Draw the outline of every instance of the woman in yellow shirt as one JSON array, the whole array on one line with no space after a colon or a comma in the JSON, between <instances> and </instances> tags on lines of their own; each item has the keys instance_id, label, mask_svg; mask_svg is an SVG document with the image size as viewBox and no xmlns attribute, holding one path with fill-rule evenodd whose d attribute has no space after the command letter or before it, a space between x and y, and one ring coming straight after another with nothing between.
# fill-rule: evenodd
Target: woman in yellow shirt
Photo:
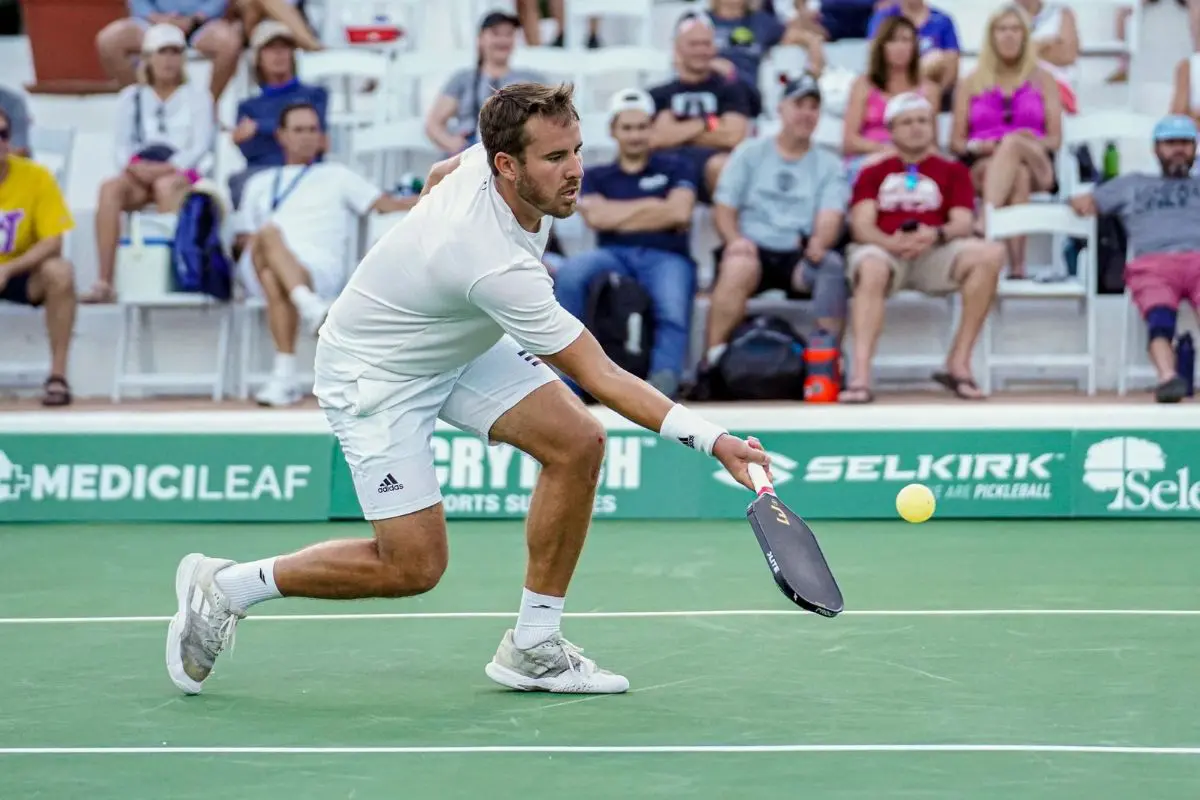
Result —
<instances>
[{"instance_id":1,"label":"woman in yellow shirt","mask_svg":"<svg viewBox=\"0 0 1200 800\"><path fill-rule=\"evenodd\" d=\"M52 174L41 165L9 153L10 120L0 111L0 300L33 306L45 306L52 361L50 375L44 385L43 404L52 407L71 403L71 392L66 378L68 349L75 319L76 302L72 265L62 257L62 236L73 227L73 220Z\"/></svg>"}]
</instances>

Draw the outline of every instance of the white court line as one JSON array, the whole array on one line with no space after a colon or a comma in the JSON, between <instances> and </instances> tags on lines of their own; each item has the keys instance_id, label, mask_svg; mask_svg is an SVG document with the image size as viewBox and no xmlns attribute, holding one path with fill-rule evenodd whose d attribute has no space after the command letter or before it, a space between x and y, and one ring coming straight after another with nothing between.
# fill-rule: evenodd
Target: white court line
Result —
<instances>
[{"instance_id":1,"label":"white court line","mask_svg":"<svg viewBox=\"0 0 1200 800\"><path fill-rule=\"evenodd\" d=\"M839 616L876 617L1079 616L1187 617L1200 616L1200 609L891 609L876 610L846 610ZM515 612L397 612L393 613L304 614L282 615L252 615L248 620L270 622L384 620L516 618ZM814 616L799 610L765 609L657 611L605 611L564 613L564 618L636 618L772 616ZM163 623L170 620L170 616L100 616L92 617L0 617L0 625Z\"/></svg>"},{"instance_id":2,"label":"white court line","mask_svg":"<svg viewBox=\"0 0 1200 800\"><path fill-rule=\"evenodd\" d=\"M453 746L331 747L51 747L0 748L0 755L320 755L527 754L697 754L846 753L1012 753L1200 756L1200 747L1160 747L1081 745L977 744L867 744L855 745L795 744L791 745L679 745L657 746Z\"/></svg>"}]
</instances>

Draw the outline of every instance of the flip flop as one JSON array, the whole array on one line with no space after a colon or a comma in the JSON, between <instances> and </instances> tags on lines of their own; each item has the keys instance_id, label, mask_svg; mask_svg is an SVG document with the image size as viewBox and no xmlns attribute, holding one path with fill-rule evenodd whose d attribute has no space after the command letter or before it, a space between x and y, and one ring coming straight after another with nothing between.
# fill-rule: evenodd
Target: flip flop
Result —
<instances>
[{"instance_id":1,"label":"flip flop","mask_svg":"<svg viewBox=\"0 0 1200 800\"><path fill-rule=\"evenodd\" d=\"M874 396L870 389L866 387L848 387L841 392L838 397L838 402L845 404L868 404L874 402Z\"/></svg>"},{"instance_id":2,"label":"flip flop","mask_svg":"<svg viewBox=\"0 0 1200 800\"><path fill-rule=\"evenodd\" d=\"M979 390L978 386L973 379L957 377L948 372L937 372L931 377L934 381L953 392L960 399L974 401L986 399L983 395L976 396L964 393L964 388Z\"/></svg>"},{"instance_id":3,"label":"flip flop","mask_svg":"<svg viewBox=\"0 0 1200 800\"><path fill-rule=\"evenodd\" d=\"M57 375L52 375L43 383L43 390L42 405L50 407L68 406L72 401L71 390L65 378Z\"/></svg>"}]
</instances>

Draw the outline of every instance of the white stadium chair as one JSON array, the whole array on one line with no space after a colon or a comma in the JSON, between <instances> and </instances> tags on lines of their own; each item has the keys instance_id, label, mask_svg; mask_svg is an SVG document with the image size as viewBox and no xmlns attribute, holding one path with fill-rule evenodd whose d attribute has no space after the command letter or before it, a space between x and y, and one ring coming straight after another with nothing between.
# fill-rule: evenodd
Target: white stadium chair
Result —
<instances>
[{"instance_id":1,"label":"white stadium chair","mask_svg":"<svg viewBox=\"0 0 1200 800\"><path fill-rule=\"evenodd\" d=\"M205 295L190 293L168 293L157 297L146 297L118 301L122 318L119 332L111 396L111 401L118 404L124 396L126 388L135 387L146 389L177 389L185 387L204 387L210 391L212 400L219 401L225 396L226 377L232 332L233 304L215 300ZM195 374L189 373L158 372L153 363L153 334L150 330L151 311L172 314L182 309L201 310L211 313L217 317L218 336L215 349L215 364L212 372ZM132 341L137 341L139 346L136 371L129 370L129 350Z\"/></svg>"},{"instance_id":2,"label":"white stadium chair","mask_svg":"<svg viewBox=\"0 0 1200 800\"><path fill-rule=\"evenodd\" d=\"M358 131L351 144L350 164L379 185L385 187L394 187L405 172L412 172L423 179L428 173L429 167L443 156L439 148L430 141L424 130L424 121L418 117L371 126Z\"/></svg>"},{"instance_id":3,"label":"white stadium chair","mask_svg":"<svg viewBox=\"0 0 1200 800\"><path fill-rule=\"evenodd\" d=\"M117 305L121 318L117 342L110 398L115 404L123 399L127 388L158 389L204 388L216 402L224 397L233 325L233 304L219 301L202 294L177 292L172 289L170 245L176 221L175 215L150 212L133 212L129 215L128 231L119 248L116 275ZM151 325L155 318L197 310L212 314L216 319L217 339L215 348L204 348L209 354L215 350L215 363L211 372L189 373L159 371L154 362L155 333ZM131 371L130 348L137 342L136 363Z\"/></svg>"},{"instance_id":4,"label":"white stadium chair","mask_svg":"<svg viewBox=\"0 0 1200 800\"><path fill-rule=\"evenodd\" d=\"M391 58L388 54L371 50L342 48L311 52L297 51L297 78L304 83L325 86L329 91L329 103L326 124L333 141L331 149L335 157L342 161L352 148L354 136L363 127L389 118L389 108L395 104L391 99L391 91L387 79ZM373 91L367 92L362 90L368 84L373 84Z\"/></svg>"},{"instance_id":5,"label":"white stadium chair","mask_svg":"<svg viewBox=\"0 0 1200 800\"><path fill-rule=\"evenodd\" d=\"M1034 203L987 210L987 240L998 241L1038 234L1052 234L1083 239L1088 243L1079 257L1080 278L1051 283L1038 283L1027 280L1000 282L995 310L986 323L983 334L982 356L984 361L983 390L990 393L996 371L1026 369L1074 370L1084 372L1087 395L1096 394L1096 338L1097 232L1095 219L1080 217L1067 204ZM1028 353L997 353L994 344L996 323L1001 320L1003 303L1009 300L1061 300L1075 302L1081 309L1086 328L1084 352L1064 354Z\"/></svg>"},{"instance_id":6,"label":"white stadium chair","mask_svg":"<svg viewBox=\"0 0 1200 800\"><path fill-rule=\"evenodd\" d=\"M388 74L389 112L381 122L412 117L423 117L452 75L458 70L473 67L476 62L476 54L470 50L456 50L437 54L420 51L396 54L389 65Z\"/></svg>"},{"instance_id":7,"label":"white stadium chair","mask_svg":"<svg viewBox=\"0 0 1200 800\"><path fill-rule=\"evenodd\" d=\"M1058 155L1057 168L1061 197L1068 197L1079 188L1080 182L1074 152L1080 145L1089 147L1098 170L1102 170L1104 149L1109 141L1116 142L1122 156L1122 172L1132 171L1130 162L1145 162L1152 152L1152 134L1160 116L1123 110L1102 110L1064 118L1061 150Z\"/></svg>"},{"instance_id":8,"label":"white stadium chair","mask_svg":"<svg viewBox=\"0 0 1200 800\"><path fill-rule=\"evenodd\" d=\"M70 127L59 128L49 127L33 124L30 129L30 147L34 160L52 172L63 194L67 196L71 165L71 161L75 138L75 129Z\"/></svg>"},{"instance_id":9,"label":"white stadium chair","mask_svg":"<svg viewBox=\"0 0 1200 800\"><path fill-rule=\"evenodd\" d=\"M653 46L653 12L654 0L564 0L565 29L564 34L565 50L582 50L586 48L590 18L598 17L603 20L618 18L631 24L634 31L632 43L644 47Z\"/></svg>"},{"instance_id":10,"label":"white stadium chair","mask_svg":"<svg viewBox=\"0 0 1200 800\"><path fill-rule=\"evenodd\" d=\"M583 155L585 166L608 163L616 159L617 151L617 144L611 133L610 117L606 110L580 114L580 124L583 143Z\"/></svg>"}]
</instances>

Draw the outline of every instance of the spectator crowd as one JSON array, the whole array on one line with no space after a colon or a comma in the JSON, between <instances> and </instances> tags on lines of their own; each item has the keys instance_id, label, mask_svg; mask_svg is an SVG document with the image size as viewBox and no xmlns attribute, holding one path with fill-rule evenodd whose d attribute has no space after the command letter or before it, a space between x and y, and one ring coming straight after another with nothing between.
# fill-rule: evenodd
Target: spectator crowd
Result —
<instances>
[{"instance_id":1,"label":"spectator crowd","mask_svg":"<svg viewBox=\"0 0 1200 800\"><path fill-rule=\"evenodd\" d=\"M1057 195L1064 117L1078 112L1080 39L1076 13L1067 5L1039 0L996 2L972 69L963 69L959 32L952 14L923 0L825 0L820 13L749 0L711 0L675 21L670 81L616 92L607 110L616 159L586 169L578 213L595 234L596 248L555 261L553 272L560 302L582 319L596 277L616 273L641 285L653 305L654 339L646 378L671 398L703 397L754 297L770 289L810 303L813 332L850 341L841 403L868 403L874 399L872 366L889 296L900 290L961 297L961 314L944 365L930 377L960 400L983 400L971 358L1002 279L1027 279L1026 243L1018 238L1003 244L986 241L988 211ZM356 217L407 210L416 198L394 196L329 155L329 91L297 80L297 52L323 49L300 4L282 0L130 0L129 15L98 32L100 62L117 84L114 174L99 189L95 227L99 275L78 303L115 303L123 214L146 209L172 214L211 177L214 141L228 135L246 162L221 190L232 199L238 278L246 294L263 300L276 354L271 378L256 396L261 405L288 406L303 397L294 360L298 332L315 330L353 265L343 263ZM1192 174L1200 109L1200 53L1179 61L1169 113L1153 137L1162 175L1124 175L1068 200L1078 214L1120 217L1132 244L1126 280L1146 323L1160 402L1184 397L1171 346L1180 301L1200 302L1200 241L1193 241L1200 188ZM60 245L73 220L52 175L30 158L28 113L19 94L0 90L0 299L45 307L52 362L43 402L68 404L67 351L77 302L72 270ZM424 115L425 136L441 153L454 154L476 142L479 106L500 86L547 78L512 65L516 48L541 43L538 3L522 1L486 14L478 23L474 64L465 64L446 81ZM839 155L814 140L825 107L826 40L865 38L868 56L846 95ZM708 207L719 240L712 287L699 287L690 227L700 206ZM216 110L247 48L254 91L237 104L236 122L222 130ZM762 65L780 46L800 49L804 66L780 77L780 92L765 92ZM698 290L708 295L703 346L695 377L689 375L689 334ZM212 62L211 81L202 86L189 79L186 54L190 47ZM563 1L548 6L562 46ZM1193 30L1200 33L1200 2L1189 3ZM594 19L587 47L603 47Z\"/></svg>"}]
</instances>

